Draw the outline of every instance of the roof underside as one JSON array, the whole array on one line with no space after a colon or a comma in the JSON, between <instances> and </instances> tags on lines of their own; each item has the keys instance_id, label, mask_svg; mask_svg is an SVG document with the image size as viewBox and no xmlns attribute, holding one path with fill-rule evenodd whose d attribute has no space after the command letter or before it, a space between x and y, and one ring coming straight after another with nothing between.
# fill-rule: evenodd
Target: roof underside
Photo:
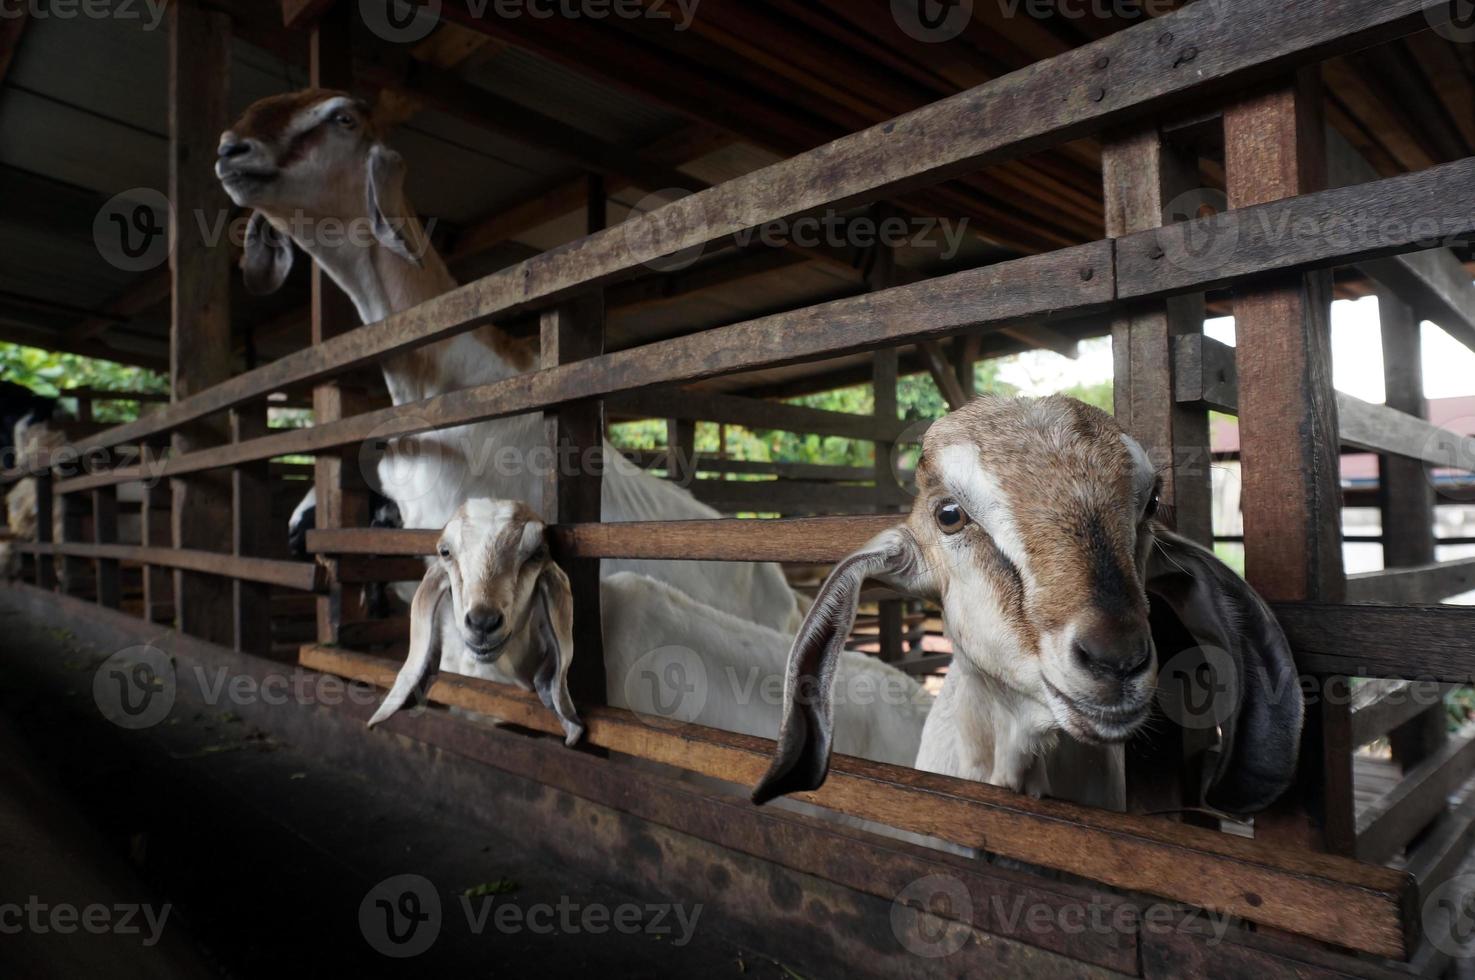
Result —
<instances>
[{"instance_id":1,"label":"roof underside","mask_svg":"<svg viewBox=\"0 0 1475 980\"><path fill-rule=\"evenodd\" d=\"M919 45L899 30L883 0L704 0L687 32L652 19L547 22L529 18L484 21L485 34L448 22L408 49L383 42L358 25L355 56L371 81L364 94L384 107L383 88L420 99L391 137L410 164L409 192L464 280L574 239L584 231L581 184L589 170L588 147L614 148L666 174L674 168L708 183L726 180L1127 26L1127 19L1000 17L993 4L978 4L972 26L952 42ZM167 270L125 271L108 263L94 243L93 221L110 197L167 186L167 33L144 28L145 20L30 18L5 76L0 101L0 338L157 366L168 359ZM1326 65L1328 119L1382 176L1416 170L1475 153L1475 48L1425 33ZM930 274L1102 238L1100 147L1080 141L893 202L907 213L968 222L961 253L944 258L936 247L899 249L898 263ZM615 287L610 291L609 347L615 349L862 292L865 255L836 248L827 256L759 249L714 251L690 268ZM231 67L231 108L305 85L305 36L282 29L276 3L211 0L235 14L237 34ZM308 342L307 280L301 263L286 288L265 300L236 289L232 309L241 361L277 358ZM867 358L857 356L717 380L713 387L771 393L861 379ZM609 221L620 222L654 189L613 174ZM997 335L982 347L984 355L1020 349L1041 340ZM1107 324L1098 320L1054 327L1066 339L1102 333ZM533 111L509 122L493 98ZM1211 183L1220 177L1211 144L1203 171ZM586 139L571 148L570 129Z\"/></svg>"}]
</instances>

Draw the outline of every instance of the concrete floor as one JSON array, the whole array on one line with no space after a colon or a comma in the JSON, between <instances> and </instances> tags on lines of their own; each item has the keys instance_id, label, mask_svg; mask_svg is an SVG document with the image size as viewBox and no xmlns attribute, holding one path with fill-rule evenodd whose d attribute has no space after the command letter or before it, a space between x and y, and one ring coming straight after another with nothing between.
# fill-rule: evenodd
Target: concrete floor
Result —
<instances>
[{"instance_id":1,"label":"concrete floor","mask_svg":"<svg viewBox=\"0 0 1475 980\"><path fill-rule=\"evenodd\" d=\"M112 882L141 902L172 906L164 930L169 942L147 950L131 940L120 954L116 936L0 934L0 976L80 975L75 962L113 964L108 976L142 964L142 975L164 975L163 948L171 949L173 973L257 977L441 974L631 977L796 977L796 972L723 939L720 918L710 910L681 910L694 926L685 945L677 915L646 907L661 899L630 895L567 869L540 862L510 828L478 825L374 782L373 775L322 765L310 749L281 743L229 713L177 708L167 721L143 732L125 731L102 717L91 694L95 667L108 653L82 644L65 629L0 608L0 721L7 764L47 787L52 809L40 811L16 795L16 780L0 780L0 820L44 826L63 841L49 851L0 842L0 907L61 886L66 868ZM425 953L400 960L377 953L369 939L383 940L386 908L365 897L380 882L404 874L422 875L441 907L440 931ZM480 933L465 913L464 892L489 884L504 893L471 900L472 916L490 909ZM600 908L623 917L629 932L602 931ZM394 887L390 907L417 911ZM81 902L86 886L54 901Z\"/></svg>"}]
</instances>

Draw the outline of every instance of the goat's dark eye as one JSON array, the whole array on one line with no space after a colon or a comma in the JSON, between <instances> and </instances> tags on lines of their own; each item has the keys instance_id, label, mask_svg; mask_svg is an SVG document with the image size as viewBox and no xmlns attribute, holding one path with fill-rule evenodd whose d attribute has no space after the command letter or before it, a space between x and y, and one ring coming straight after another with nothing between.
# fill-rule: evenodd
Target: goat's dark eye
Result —
<instances>
[{"instance_id":1,"label":"goat's dark eye","mask_svg":"<svg viewBox=\"0 0 1475 980\"><path fill-rule=\"evenodd\" d=\"M946 501L939 504L935 510L935 518L942 531L946 534L954 534L962 530L969 522L969 517L962 507L955 502Z\"/></svg>"},{"instance_id":2,"label":"goat's dark eye","mask_svg":"<svg viewBox=\"0 0 1475 980\"><path fill-rule=\"evenodd\" d=\"M351 129L355 127L357 123L355 117L346 112L338 112L333 118L334 122L340 126L347 129Z\"/></svg>"},{"instance_id":3,"label":"goat's dark eye","mask_svg":"<svg viewBox=\"0 0 1475 980\"><path fill-rule=\"evenodd\" d=\"M439 556L443 559L450 560L451 556L451 550L446 546L443 545L438 548Z\"/></svg>"},{"instance_id":4,"label":"goat's dark eye","mask_svg":"<svg viewBox=\"0 0 1475 980\"><path fill-rule=\"evenodd\" d=\"M1149 519L1155 516L1158 512L1160 504L1160 493L1156 488L1151 493L1144 512L1144 519Z\"/></svg>"}]
</instances>

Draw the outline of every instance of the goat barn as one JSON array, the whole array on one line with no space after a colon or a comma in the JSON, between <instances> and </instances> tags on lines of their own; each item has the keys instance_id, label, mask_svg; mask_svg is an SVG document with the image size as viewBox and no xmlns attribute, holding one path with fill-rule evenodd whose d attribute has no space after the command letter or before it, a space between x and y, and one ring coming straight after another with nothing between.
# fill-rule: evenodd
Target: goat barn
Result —
<instances>
[{"instance_id":1,"label":"goat barn","mask_svg":"<svg viewBox=\"0 0 1475 980\"><path fill-rule=\"evenodd\" d=\"M1469 977L1475 970L1475 10L1466 0L0 0L0 475L9 523L0 538L0 966L7 976L263 976L468 970L586 976Z\"/></svg>"}]
</instances>

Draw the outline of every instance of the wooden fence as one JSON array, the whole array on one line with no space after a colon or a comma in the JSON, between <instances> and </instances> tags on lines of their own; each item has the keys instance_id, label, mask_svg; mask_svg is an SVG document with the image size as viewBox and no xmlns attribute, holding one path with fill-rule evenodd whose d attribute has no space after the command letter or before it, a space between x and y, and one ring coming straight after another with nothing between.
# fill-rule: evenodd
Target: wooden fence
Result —
<instances>
[{"instance_id":1,"label":"wooden fence","mask_svg":"<svg viewBox=\"0 0 1475 980\"><path fill-rule=\"evenodd\" d=\"M222 257L184 235L175 258L175 399L159 411L81 439L70 448L88 463L37 468L42 533L33 555L95 561L95 601L117 607L122 563L142 566L145 616L177 618L184 635L265 654L275 589L316 598L316 641L300 651L305 667L387 685L394 662L345 648L393 633L366 624L355 598L359 583L413 577L436 532L365 530L364 489L353 464L359 443L512 415L543 412L553 444L583 451L602 439L605 413L671 419L672 444L688 443L694 419L836 434L877 442L880 461L903 432L883 383L871 418L702 393L652 393L718 376L859 352L877 351L876 379L894 384L896 347L939 340L1093 315L1112 319L1119 419L1168 468L1164 496L1184 534L1210 541L1208 410L1236 412L1243 437L1244 548L1249 581L1274 604L1306 672L1331 690L1351 676L1379 678L1352 698L1317 698L1309 708L1300 783L1248 840L1161 817L1107 813L886 765L839 758L824 789L806 797L822 807L1126 890L1229 914L1266 928L1388 958L1435 957L1419 940L1420 894L1450 875L1472 830L1468 811L1404 871L1377 866L1442 817L1446 792L1475 768L1470 741L1445 741L1433 707L1398 705L1399 679L1467 683L1475 677L1475 609L1426 607L1470 585L1471 561L1434 564L1427 466L1470 466L1469 442L1423 421L1416 323L1429 315L1465 343L1475 343L1475 289L1450 252L1430 248L1475 233L1475 158L1387 179L1369 179L1325 133L1316 65L1332 56L1449 18L1448 0L1244 0L1184 8L605 230L594 206L589 235L374 324L348 330L329 286L315 282L313 346L235 377L203 355L229 328L213 305L229 274ZM661 255L725 240L770 221L887 198L1090 134L1104 135L1107 239L918 282L875 281L869 293L606 354L603 289L641 274ZM894 521L905 499L883 476L876 472L774 467L785 483L699 483L699 494L728 510L843 513L851 516L649 524L599 524L599 474L552 475L545 498L559 559L570 568L581 626L574 687L594 746L737 782L753 782L765 767L770 742L689 726L654 728L602 702L597 560L605 557L832 563ZM370 410L335 378L485 323L531 314L541 318L541 370L407 405ZM867 833L812 830L792 848L767 833L789 818L710 799L663 811L658 796L621 805L769 861L885 895L893 844ZM1328 347L1330 268L1354 264L1382 285L1389 404L1371 405L1332 391ZM210 146L223 125L223 91L215 67L228 23L189 4L174 4L171 81L175 153ZM1341 560L1339 444L1381 454L1386 572L1346 579ZM319 528L308 540L320 563L291 562L275 553L270 462L295 453L315 456ZM482 681L442 676L431 699L489 713L538 732L557 728L532 697ZM1358 820L1352 798L1352 750L1390 731L1407 779ZM1198 186L1205 135L1222 149L1229 210L1165 225L1172 200ZM1158 746L1129 773L1129 797L1144 810L1181 798L1180 745ZM140 480L173 499L173 538L159 538L160 504L147 505L140 544L116 541L117 487ZM509 742L494 764L553 782L577 782L538 745ZM266 398L313 387L316 425L267 431ZM1237 349L1203 338L1204 292L1231 286ZM343 42L321 27L313 32L314 82L344 84ZM51 540L51 510L89 503L93 540ZM170 185L178 213L187 213L205 178L176 169ZM594 798L614 797L594 758L578 757ZM1004 880L980 865L966 879L986 891ZM35 561L36 585L55 586L53 562ZM1078 948L1077 959L1123 966L1116 955ZM161 599L159 569L176 572L171 602ZM389 727L424 733L426 722L402 718ZM1202 242L1222 249L1202 262Z\"/></svg>"}]
</instances>

